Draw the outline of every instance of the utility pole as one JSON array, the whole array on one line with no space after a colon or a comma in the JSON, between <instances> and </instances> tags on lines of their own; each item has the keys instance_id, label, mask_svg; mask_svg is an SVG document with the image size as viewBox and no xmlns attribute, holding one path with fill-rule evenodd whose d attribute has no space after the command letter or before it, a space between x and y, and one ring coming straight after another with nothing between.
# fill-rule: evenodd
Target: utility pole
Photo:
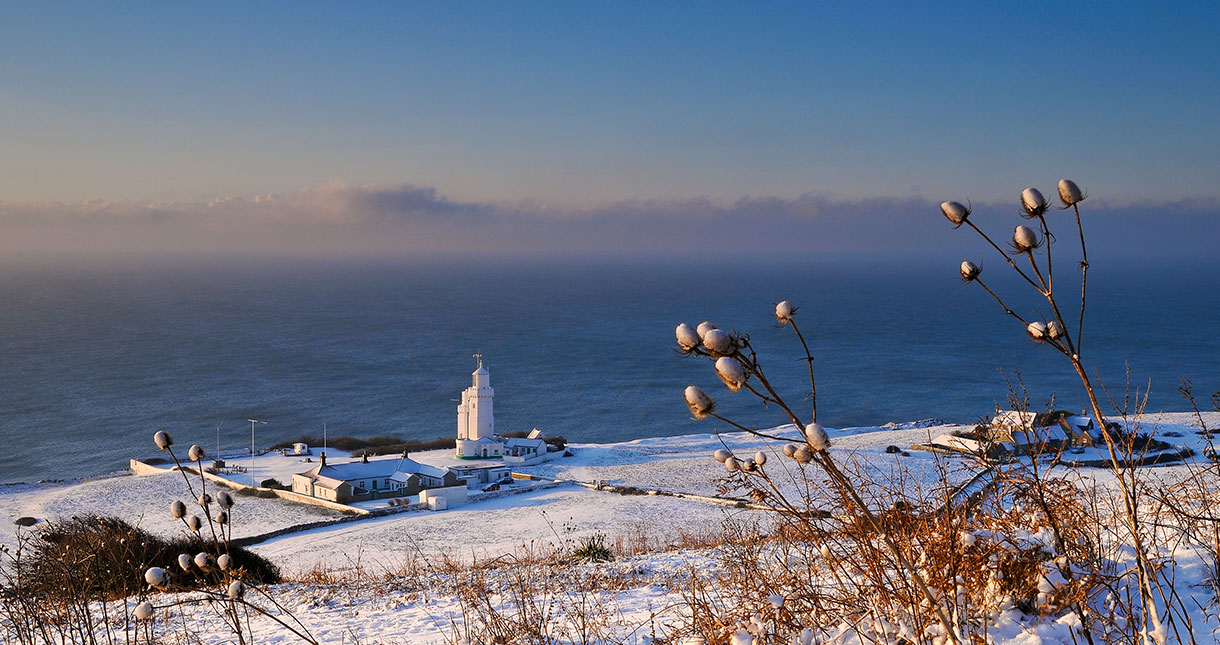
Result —
<instances>
[{"instance_id":1,"label":"utility pole","mask_svg":"<svg viewBox=\"0 0 1220 645\"><path fill-rule=\"evenodd\" d=\"M257 486L257 482L255 482L254 468L255 448L255 430L256 424L268 424L268 422L255 419L247 419L251 424L251 464L250 473L253 485Z\"/></svg>"}]
</instances>

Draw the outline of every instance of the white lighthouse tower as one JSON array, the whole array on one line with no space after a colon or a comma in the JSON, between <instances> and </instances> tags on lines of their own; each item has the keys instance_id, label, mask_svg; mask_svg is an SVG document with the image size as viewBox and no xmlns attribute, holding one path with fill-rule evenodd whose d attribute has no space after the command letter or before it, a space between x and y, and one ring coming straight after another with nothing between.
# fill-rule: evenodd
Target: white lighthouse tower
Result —
<instances>
[{"instance_id":1,"label":"white lighthouse tower","mask_svg":"<svg viewBox=\"0 0 1220 645\"><path fill-rule=\"evenodd\" d=\"M493 400L494 391L490 384L489 372L483 364L482 354L475 354L478 364L472 375L472 385L462 392L461 401L457 407L457 431L456 456L460 458L477 458L500 457L503 453L503 443L495 438L494 427Z\"/></svg>"}]
</instances>

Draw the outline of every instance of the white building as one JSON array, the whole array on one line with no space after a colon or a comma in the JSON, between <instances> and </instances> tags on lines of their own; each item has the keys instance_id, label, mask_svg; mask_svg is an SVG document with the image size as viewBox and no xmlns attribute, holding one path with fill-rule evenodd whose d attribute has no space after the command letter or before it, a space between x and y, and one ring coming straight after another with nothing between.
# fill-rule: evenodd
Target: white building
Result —
<instances>
[{"instance_id":1,"label":"white building","mask_svg":"<svg viewBox=\"0 0 1220 645\"><path fill-rule=\"evenodd\" d=\"M548 445L541 437L541 432L536 428L525 438L505 438L495 434L493 406L494 390L491 386L489 372L483 364L481 354L476 354L478 365L472 376L472 385L462 392L461 401L457 407L457 435L455 456L460 459L494 459L512 463L527 463L546 455L548 451Z\"/></svg>"},{"instance_id":2,"label":"white building","mask_svg":"<svg viewBox=\"0 0 1220 645\"><path fill-rule=\"evenodd\" d=\"M503 455L504 444L494 433L494 419L493 404L494 390L491 386L489 372L483 365L482 356L477 353L478 367L472 375L472 385L462 392L461 400L457 408L457 428L456 457L461 458L498 458Z\"/></svg>"},{"instance_id":3,"label":"white building","mask_svg":"<svg viewBox=\"0 0 1220 645\"><path fill-rule=\"evenodd\" d=\"M343 503L347 503L413 495L424 489L459 485L458 475L448 469L419 463L407 457L357 461L339 464L329 464L324 454L318 465L306 472L292 475L292 491L307 496Z\"/></svg>"}]
</instances>

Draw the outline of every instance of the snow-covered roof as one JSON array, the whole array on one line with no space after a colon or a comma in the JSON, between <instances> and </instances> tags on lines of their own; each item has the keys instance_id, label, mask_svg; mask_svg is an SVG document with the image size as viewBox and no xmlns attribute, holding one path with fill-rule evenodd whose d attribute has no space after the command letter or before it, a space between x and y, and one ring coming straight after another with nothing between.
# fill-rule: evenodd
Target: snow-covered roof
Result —
<instances>
[{"instance_id":1,"label":"snow-covered roof","mask_svg":"<svg viewBox=\"0 0 1220 645\"><path fill-rule=\"evenodd\" d=\"M340 464L319 464L312 469L300 474L318 481L329 480L333 482L332 488L342 482L361 479L392 478L399 473L411 474L416 473L433 477L442 478L448 469L422 464L406 457L402 458L373 460L368 462L358 461Z\"/></svg>"},{"instance_id":2,"label":"snow-covered roof","mask_svg":"<svg viewBox=\"0 0 1220 645\"><path fill-rule=\"evenodd\" d=\"M1063 441L1068 439L1064 429L1058 426L1046 426L1027 430L1016 430L1012 431L1013 442L1019 444L1029 444L1053 441Z\"/></svg>"},{"instance_id":3,"label":"snow-covered roof","mask_svg":"<svg viewBox=\"0 0 1220 645\"><path fill-rule=\"evenodd\" d=\"M1036 419L1036 413L1032 411L998 410L991 424L994 427L1001 427L1017 429L1027 428L1033 425Z\"/></svg>"},{"instance_id":4,"label":"snow-covered roof","mask_svg":"<svg viewBox=\"0 0 1220 645\"><path fill-rule=\"evenodd\" d=\"M544 440L540 439L524 438L509 438L505 445L510 448L520 446L535 447L541 449L546 445Z\"/></svg>"},{"instance_id":5,"label":"snow-covered roof","mask_svg":"<svg viewBox=\"0 0 1220 645\"><path fill-rule=\"evenodd\" d=\"M413 474L419 474L436 478L443 478L448 471L448 468L439 467L426 464L422 464L408 458L400 460L398 471L400 473Z\"/></svg>"}]
</instances>

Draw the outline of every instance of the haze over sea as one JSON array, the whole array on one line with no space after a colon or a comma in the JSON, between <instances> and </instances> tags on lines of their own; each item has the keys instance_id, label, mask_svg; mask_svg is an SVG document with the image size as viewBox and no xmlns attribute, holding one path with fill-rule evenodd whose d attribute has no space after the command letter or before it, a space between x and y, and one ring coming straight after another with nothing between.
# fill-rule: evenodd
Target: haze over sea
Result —
<instances>
[{"instance_id":1,"label":"haze over sea","mask_svg":"<svg viewBox=\"0 0 1220 645\"><path fill-rule=\"evenodd\" d=\"M773 302L791 298L816 356L820 420L833 427L870 426L932 417L973 423L1008 400L1007 378L1020 373L1036 408L1055 395L1057 407L1081 409L1085 404L1078 382L1063 358L1025 338L1021 328L976 286L959 284L954 263L849 261L489 261L482 262L272 261L149 261L62 266L8 263L0 276L0 482L78 478L122 469L130 456L150 456L152 431L165 427L183 444L198 442L215 451L217 425L223 452L248 450L251 417L270 421L258 429L258 446L303 434L379 435L426 439L455 434L454 400L468 384L475 351L485 355L495 389L498 431L539 429L576 441L615 441L650 436L711 432L718 423L691 421L680 391L691 382L705 386L731 417L766 427L784 419L721 386L708 364L673 353L674 324L708 320L749 333L789 393L807 386L791 332L774 326ZM1084 340L1085 357L1121 403L1127 363L1133 387L1151 386L1148 410L1187 410L1176 389L1188 373L1203 398L1220 388L1220 276L1214 266L1109 262L1092 269ZM1001 293L1028 295L992 262L985 269ZM1061 291L1077 289L1075 268L1060 271ZM1030 297L1012 297L1013 309L1040 311Z\"/></svg>"}]
</instances>

